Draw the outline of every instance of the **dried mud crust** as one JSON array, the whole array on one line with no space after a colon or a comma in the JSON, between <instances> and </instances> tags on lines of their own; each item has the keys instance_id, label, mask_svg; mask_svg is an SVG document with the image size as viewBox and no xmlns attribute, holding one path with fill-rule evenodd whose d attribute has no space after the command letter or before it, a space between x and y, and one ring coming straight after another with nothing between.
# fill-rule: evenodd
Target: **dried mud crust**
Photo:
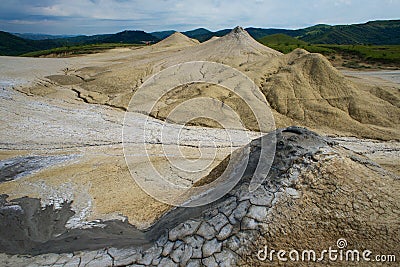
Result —
<instances>
[{"instance_id":1,"label":"dried mud crust","mask_svg":"<svg viewBox=\"0 0 400 267\"><path fill-rule=\"evenodd\" d=\"M399 84L362 78L348 78L332 66L330 62L320 54L310 53L299 48L288 54L284 55L257 42L245 31L238 27L230 33L218 39L200 44L196 44L188 38L178 34L157 44L123 52L111 52L65 60L79 67L63 72L54 73L50 70L34 85L19 89L25 93L50 97L59 96L60 92L67 89L74 93L76 99L92 104L101 104L125 111L133 94L151 75L176 64L192 61L210 61L226 64L241 71L254 81L265 96L273 111L277 127L286 127L290 125L299 125L308 127L322 133L387 140L400 140L399 130L400 120L399 113L400 97ZM167 112L177 104L188 99L191 93L200 90L207 96L213 96L214 87L207 91L201 86L191 86L177 94L172 102L167 98L161 100L159 112L151 115L163 120ZM225 103L231 105L243 115L249 129L254 129L248 107L233 95L227 96L220 92L215 97ZM218 127L214 122L201 120L194 124L203 126Z\"/></svg>"},{"instance_id":2,"label":"dried mud crust","mask_svg":"<svg viewBox=\"0 0 400 267\"><path fill-rule=\"evenodd\" d=\"M290 128L275 132L263 137L268 139L277 134L279 140L278 145L278 150L276 154L274 166L269 175L274 190L276 190L276 183L279 184L280 174L285 172L297 157L304 154L308 151L314 151L317 146L323 146L325 143L322 138L311 132L301 134L306 130L299 128ZM30 246L18 248L14 248L3 246L3 252L6 248L9 253L14 250L19 250L19 253L43 253L46 249L50 252L72 252L78 246L77 250L84 249L84 245L92 248L96 246L101 247L105 245L99 242L100 237L91 241L91 232L105 232L102 234L107 235L107 228L94 230L87 230L87 237L85 237L85 230L78 231L74 234L80 238L74 244L73 239L74 231L70 230L66 231L62 234L58 233L57 239L49 236L47 240L42 240L46 244L34 246ZM207 218L210 216L202 214L203 210L205 213L219 203L212 203L208 205L195 208L175 208L166 214L154 225L145 231L136 230L138 235L133 235L131 239L133 244L137 244L136 238L145 245L156 239L167 229L172 229L173 227L186 219L193 219L193 217L204 216ZM234 191L236 192L224 197L220 202L230 198L236 194L243 194L248 195L248 189L249 179L254 171L258 163L260 155L261 143L261 139L256 139L247 146L251 146L251 151L250 160L244 176ZM16 216L22 218L18 221L24 221L24 213L18 213L16 209L9 210L7 206L17 205L21 200L16 199L8 203L3 201L4 208L7 212L16 211ZM28 210L30 206L24 203L31 202L35 203L39 200L33 199L25 198L21 205L21 209L25 205ZM31 236L27 235L24 245L31 241L35 241L35 233ZM34 213L48 212L51 206L45 210L41 210L39 206L35 205L36 209ZM45 221L35 220L42 228L47 226ZM283 140L290 134L287 146L283 144ZM291 145L291 144L304 142L304 147ZM26 228L23 224L20 229L18 226L15 231ZM8 216L15 216L11 213L6 213L5 218ZM9 230L3 239L6 240L8 235L11 231ZM117 240L114 244L123 243L122 240ZM50 225L48 232L52 232L52 226ZM212 231L206 227L209 224L205 225L207 232ZM246 201L241 206L247 203L248 198L244 197ZM124 237L130 236L125 232ZM34 233L34 230L30 230L29 233ZM235 155L243 155L240 153L235 153ZM299 132L297 134L291 132L291 131ZM239 158L240 159L233 159L239 161L243 159ZM301 140L297 139L299 134ZM238 200L236 206L240 204ZM222 161L221 165L225 165ZM220 168L217 165L216 169ZM64 245L63 240L66 241Z\"/></svg>"},{"instance_id":3,"label":"dried mud crust","mask_svg":"<svg viewBox=\"0 0 400 267\"><path fill-rule=\"evenodd\" d=\"M294 248L303 249L323 249L336 245L336 240L340 237L347 238L350 247L371 250L375 253L396 253L399 249L399 214L400 210L397 193L400 188L399 178L363 157L338 147L333 141L321 137L303 128L291 127L276 131L277 139L277 149L273 167L263 185L251 194L248 190L249 180L258 156L260 140L256 140L251 143L253 160L239 184L227 195L219 201L199 209L179 208L173 210L159 220L158 224L146 231L147 239L152 235L153 242L149 242L148 246L133 245L126 244L125 248L115 248L112 240L98 244L99 250L75 252L73 237L55 254L47 254L31 257L2 255L2 260L12 266L22 262L46 265L79 263L83 266L149 266L153 265L172 266L208 266L263 265L255 256L260 247L267 244L271 247L286 249ZM90 244L91 240L84 240L86 244ZM57 237L62 241L62 235Z\"/></svg>"},{"instance_id":4,"label":"dried mud crust","mask_svg":"<svg viewBox=\"0 0 400 267\"><path fill-rule=\"evenodd\" d=\"M330 247L337 249L336 242L340 237L347 240L348 244L346 249L356 249L360 251L367 249L371 250L374 255L382 255L395 254L399 252L400 222L399 217L400 209L398 191L400 187L399 177L382 169L374 163L354 155L334 154L329 155L320 154L315 156L316 162L303 171L293 186L303 194L300 198L296 199L288 197L283 198L280 205L275 205L273 215L267 231L264 235L260 235L254 245L254 251L268 245L269 249L283 249L289 251L294 248L299 251L313 249L318 253ZM325 260L319 265L345 266L371 266L369 262L329 262L325 256ZM269 262L261 262L253 255L244 259L248 263L265 266L270 266ZM307 262L289 262L285 265L292 266L310 266Z\"/></svg>"}]
</instances>

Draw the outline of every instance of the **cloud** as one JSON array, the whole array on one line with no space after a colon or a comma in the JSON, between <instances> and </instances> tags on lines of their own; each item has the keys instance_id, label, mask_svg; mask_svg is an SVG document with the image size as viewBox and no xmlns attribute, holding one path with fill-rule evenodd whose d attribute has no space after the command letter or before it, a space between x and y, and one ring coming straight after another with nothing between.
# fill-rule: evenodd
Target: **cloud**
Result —
<instances>
[{"instance_id":1,"label":"cloud","mask_svg":"<svg viewBox=\"0 0 400 267\"><path fill-rule=\"evenodd\" d=\"M206 0L202 1L194 0L73 0L66 1L58 0L2 0L0 4L0 26L2 30L17 32L31 32L76 34L80 33L88 34L120 31L124 29L142 29L148 31L174 29L182 31L198 27L204 27L213 30L233 27L239 24L243 26L296 28L313 25L317 23L342 24L361 22L377 19L391 19L398 18L397 12L400 8L400 1L384 0L307 0L303 1L289 0L285 1L261 0Z\"/></svg>"}]
</instances>

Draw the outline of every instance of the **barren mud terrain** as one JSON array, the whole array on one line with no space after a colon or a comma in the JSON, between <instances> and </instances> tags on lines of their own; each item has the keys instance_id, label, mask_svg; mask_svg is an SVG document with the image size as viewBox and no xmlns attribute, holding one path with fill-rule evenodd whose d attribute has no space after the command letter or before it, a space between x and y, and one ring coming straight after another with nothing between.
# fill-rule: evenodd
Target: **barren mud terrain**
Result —
<instances>
[{"instance_id":1,"label":"barren mud terrain","mask_svg":"<svg viewBox=\"0 0 400 267\"><path fill-rule=\"evenodd\" d=\"M368 249L375 254L397 254L400 248L400 198L400 87L398 71L351 72L337 70L321 55L298 49L285 55L259 43L238 26L229 34L200 43L177 32L155 45L132 48L114 49L101 53L68 58L32 58L0 57L0 261L6 266L257 266L270 263L258 260L257 253L265 245L277 249L323 249L335 246L338 238L346 238L349 248ZM131 101L152 77L166 87L180 72L198 82L175 85L163 96L157 90L144 92L138 102ZM213 185L217 188L228 189L218 200L196 207L176 207L166 200L186 203L211 193L213 188L201 191L201 185ZM172 184L178 188L192 188L177 197L167 188ZM265 112L273 119L257 122L257 114ZM180 67L192 61L199 62L199 69ZM255 191L251 190L254 175L261 181ZM232 73L213 67L215 63L233 69ZM288 262L289 266L309 266L307 262ZM240 81L235 71L248 76L247 82ZM152 99L157 100L149 113L143 108L153 104ZM264 155L265 143L274 148ZM218 183L217 178L223 173L226 180ZM344 262L328 262L335 266L342 266ZM205 105L202 99L214 99ZM157 192L157 200L148 192ZM159 176L167 182L161 186ZM216 76L219 84L211 82Z\"/></svg>"}]
</instances>

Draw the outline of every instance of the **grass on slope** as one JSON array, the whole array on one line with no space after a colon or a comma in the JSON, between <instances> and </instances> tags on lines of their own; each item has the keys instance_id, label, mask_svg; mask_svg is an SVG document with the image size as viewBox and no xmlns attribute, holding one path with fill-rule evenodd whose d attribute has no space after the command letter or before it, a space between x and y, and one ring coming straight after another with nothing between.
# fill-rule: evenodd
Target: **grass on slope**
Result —
<instances>
[{"instance_id":1,"label":"grass on slope","mask_svg":"<svg viewBox=\"0 0 400 267\"><path fill-rule=\"evenodd\" d=\"M336 52L328 47L323 47L315 45L307 44L306 42L284 34L272 34L274 35L269 35L262 38L258 39L259 42L270 47L283 53L288 53L292 51L297 48L302 48L310 52L316 53L329 54Z\"/></svg>"},{"instance_id":2,"label":"grass on slope","mask_svg":"<svg viewBox=\"0 0 400 267\"><path fill-rule=\"evenodd\" d=\"M297 48L302 48L313 53L320 53L326 56L335 56L335 54L346 55L344 56L355 57L364 62L372 62L394 64L400 64L400 45L347 45L325 44L309 44L303 41L284 34L274 34L258 39L259 42L283 53L288 53Z\"/></svg>"},{"instance_id":3,"label":"grass on slope","mask_svg":"<svg viewBox=\"0 0 400 267\"><path fill-rule=\"evenodd\" d=\"M391 45L396 45L400 44L400 20L387 20L385 21L372 21L360 24L329 26L331 25L320 24L305 28L296 30L274 29L250 28L246 29L253 38L258 39L264 36L280 33L297 38L308 43L317 44L356 44Z\"/></svg>"},{"instance_id":4,"label":"grass on slope","mask_svg":"<svg viewBox=\"0 0 400 267\"><path fill-rule=\"evenodd\" d=\"M297 31L296 37L310 43L317 44L369 44L380 45L384 44L389 45L395 45L400 43L400 20L389 20L385 21L371 21L363 24L341 25L332 26L326 25L317 25Z\"/></svg>"},{"instance_id":5,"label":"grass on slope","mask_svg":"<svg viewBox=\"0 0 400 267\"><path fill-rule=\"evenodd\" d=\"M37 57L54 55L55 56L67 56L85 54L97 53L106 50L121 47L143 46L138 44L132 44L110 43L104 43L102 44L97 44L83 45L63 47L59 47L51 49L31 52L21 55L27 57Z\"/></svg>"},{"instance_id":6,"label":"grass on slope","mask_svg":"<svg viewBox=\"0 0 400 267\"><path fill-rule=\"evenodd\" d=\"M285 34L277 33L279 34L275 34L264 36L264 37L259 39L260 42L266 44L271 44L282 45L280 44L289 45L306 45L307 43L303 41L292 37Z\"/></svg>"},{"instance_id":7,"label":"grass on slope","mask_svg":"<svg viewBox=\"0 0 400 267\"><path fill-rule=\"evenodd\" d=\"M396 62L400 63L400 45L378 45L380 46L372 45L318 45L316 46L332 49L338 52L342 52L356 55L366 60L389 62Z\"/></svg>"},{"instance_id":8,"label":"grass on slope","mask_svg":"<svg viewBox=\"0 0 400 267\"><path fill-rule=\"evenodd\" d=\"M0 31L0 55L8 55L13 56L18 55L22 53L26 53L26 52L35 50L35 48L31 43L31 42L6 32Z\"/></svg>"}]
</instances>

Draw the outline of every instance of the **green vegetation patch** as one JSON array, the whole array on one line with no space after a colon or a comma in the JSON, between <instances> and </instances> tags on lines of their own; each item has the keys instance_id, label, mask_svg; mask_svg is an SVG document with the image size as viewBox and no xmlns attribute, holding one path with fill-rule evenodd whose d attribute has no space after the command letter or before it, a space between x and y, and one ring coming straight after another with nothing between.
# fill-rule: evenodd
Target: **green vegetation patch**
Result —
<instances>
[{"instance_id":1,"label":"green vegetation patch","mask_svg":"<svg viewBox=\"0 0 400 267\"><path fill-rule=\"evenodd\" d=\"M313 53L320 53L326 56L334 57L335 54L345 55L351 57L356 57L360 60L366 62L390 63L400 64L400 45L348 45L326 44L310 44L296 38L283 34L272 34L274 35L269 35L262 38L258 39L259 42L283 53L288 53L297 48L301 48Z\"/></svg>"}]
</instances>

